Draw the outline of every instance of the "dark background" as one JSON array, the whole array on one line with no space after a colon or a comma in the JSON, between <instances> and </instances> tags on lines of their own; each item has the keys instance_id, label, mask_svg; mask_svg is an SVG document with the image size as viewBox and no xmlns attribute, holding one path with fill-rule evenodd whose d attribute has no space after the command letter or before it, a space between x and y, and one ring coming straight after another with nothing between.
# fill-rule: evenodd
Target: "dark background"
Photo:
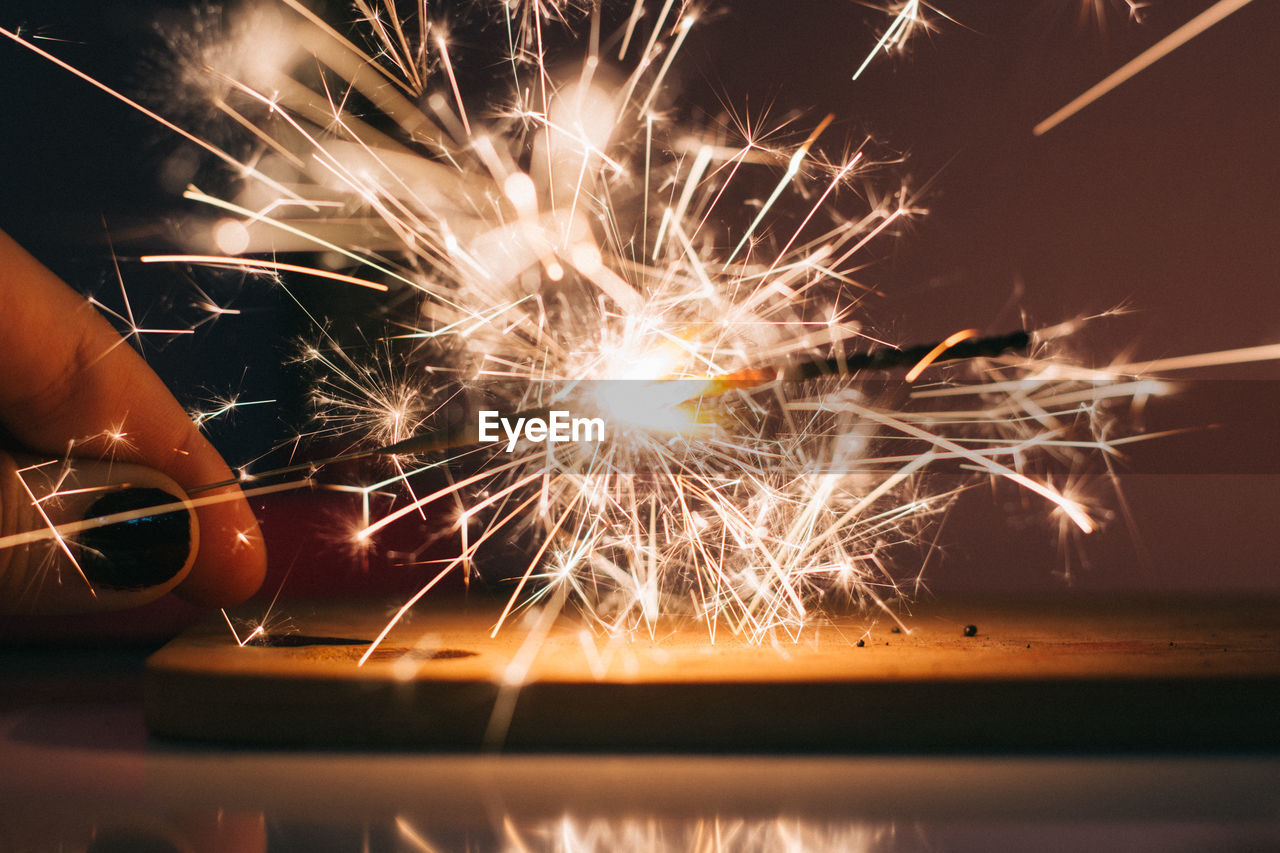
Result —
<instances>
[{"instance_id":1,"label":"dark background","mask_svg":"<svg viewBox=\"0 0 1280 853\"><path fill-rule=\"evenodd\" d=\"M1202 0L1154 0L1138 25L1113 6L1101 21L1080 21L1080 0L937 0L936 32L917 37L907 55L878 58L856 84L849 79L889 18L850 0L729 1L687 42L679 70L688 102L711 114L724 102L782 114L804 108L811 124L832 111L838 122L823 138L831 154L870 135L880 150L901 151L908 159L898 170L932 211L894 239L876 243L867 276L888 295L869 307L869 321L882 334L902 342L928 341L969 325L1002 332L1023 322L1040 326L1125 305L1132 313L1089 326L1077 339L1080 359L1100 366L1123 354L1142 359L1280 342L1280 168L1279 3L1257 0L1043 137L1032 136L1033 125L1212 3ZM1064 547L1042 507L1007 489L976 488L954 511L943 533L947 559L931 564L927 575L936 590L1066 589L1065 568L1075 588L1218 591L1280 588L1280 456L1276 448L1280 370L1273 364L1204 370L1182 399L1154 403L1147 426L1216 426L1135 449L1121 483L1130 501L1132 528L1118 514L1108 530ZM72 284L121 307L104 238L124 247L147 244L182 206L159 176L182 143L123 105L6 40L0 44L0 225ZM298 378L282 368L304 323L264 285L213 278L194 282L249 316L202 327L196 337L146 340L144 352L184 403L228 391L282 402L245 413L212 436L233 464L253 459L297 426L302 409ZM0 6L0 25L67 41L41 41L42 47L128 92L156 89L158 42L149 24L156 11L186 4L7 1ZM198 318L189 305L194 290L173 271L124 264L133 303Z\"/></svg>"}]
</instances>

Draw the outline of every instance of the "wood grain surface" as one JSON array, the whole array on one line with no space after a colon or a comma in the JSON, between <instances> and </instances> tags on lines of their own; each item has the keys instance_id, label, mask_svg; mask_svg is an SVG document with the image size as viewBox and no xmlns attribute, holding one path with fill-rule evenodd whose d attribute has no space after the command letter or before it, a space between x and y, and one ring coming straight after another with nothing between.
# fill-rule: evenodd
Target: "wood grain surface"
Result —
<instances>
[{"instance_id":1,"label":"wood grain surface","mask_svg":"<svg viewBox=\"0 0 1280 853\"><path fill-rule=\"evenodd\" d=\"M157 651L148 664L146 711L152 733L168 737L245 744L525 749L767 751L1232 749L1280 747L1280 603L1272 600L1068 600L933 602L900 613L902 626L886 615L850 615L762 645L744 644L722 628L713 644L702 625L611 638L591 634L581 622L563 616L543 635L517 619L491 639L495 614L487 609L416 611L393 631L362 667L356 664L395 608L389 604L291 606L288 626L269 632L269 646L239 646L220 615Z\"/></svg>"}]
</instances>

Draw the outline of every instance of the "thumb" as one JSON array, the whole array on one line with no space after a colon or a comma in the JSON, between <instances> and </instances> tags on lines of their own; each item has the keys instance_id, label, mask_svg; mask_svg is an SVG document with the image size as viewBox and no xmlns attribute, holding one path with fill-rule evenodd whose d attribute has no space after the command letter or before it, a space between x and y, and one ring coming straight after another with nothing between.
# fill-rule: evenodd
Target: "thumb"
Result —
<instances>
[{"instance_id":1,"label":"thumb","mask_svg":"<svg viewBox=\"0 0 1280 853\"><path fill-rule=\"evenodd\" d=\"M121 609L142 605L165 594L185 578L198 552L199 530L196 515L187 495L174 480L153 469L134 464L72 459L47 461L0 452L0 613L79 613Z\"/></svg>"}]
</instances>

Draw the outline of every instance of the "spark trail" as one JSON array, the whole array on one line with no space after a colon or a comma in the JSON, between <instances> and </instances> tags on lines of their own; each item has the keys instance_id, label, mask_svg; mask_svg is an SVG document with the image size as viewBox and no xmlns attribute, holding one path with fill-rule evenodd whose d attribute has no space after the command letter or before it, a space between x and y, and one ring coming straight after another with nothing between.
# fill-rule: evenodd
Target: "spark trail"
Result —
<instances>
[{"instance_id":1,"label":"spark trail","mask_svg":"<svg viewBox=\"0 0 1280 853\"><path fill-rule=\"evenodd\" d=\"M459 7L458 16L491 19L507 48L499 63L467 51L442 23L391 3L357 3L363 20L348 35L295 0L247 9L255 22L185 51L180 64L191 91L245 136L241 146L218 146L80 72L12 31L2 34L201 145L231 168L237 183L225 194L190 186L184 195L205 230L180 252L146 256L146 262L231 268L281 283L317 326L300 360L312 369L317 421L309 436L346 447L322 459L243 474L236 482L261 492L310 483L329 462L381 456L389 465L369 483L342 483L367 498L352 544L364 546L401 519L430 512L453 518L460 546L449 559L425 567L425 582L396 618L450 575L474 573L492 543L512 537L529 557L505 573L513 589L502 619L531 606L575 607L598 631L655 633L663 619L699 619L712 639L724 631L756 642L797 637L825 611L858 604L883 609L920 583L895 557L916 544L977 473L1025 490L1083 533L1098 523L1088 501L1059 484L1120 446L1109 424L1128 400L1166 387L1134 382L1137 369L1081 370L1056 354L1056 329L982 342L971 329L919 350L884 347L861 320L866 252L916 215L916 201L902 185L851 192L884 179L871 149L831 160L820 146L831 117L806 130L687 121L666 82L695 19L681 3L627 4L612 33L608 5L530 0ZM606 441L557 445L522 440L510 453L468 441L478 407L515 415L560 405L608 420ZM350 286L359 335L343 337L285 274ZM901 43L919 24L920 3L906 3L868 59ZM400 505L376 515L367 495L398 488ZM477 92L467 84L485 68L504 69ZM581 22L590 34L584 47L569 31ZM58 539L66 533L51 526L29 538Z\"/></svg>"}]
</instances>

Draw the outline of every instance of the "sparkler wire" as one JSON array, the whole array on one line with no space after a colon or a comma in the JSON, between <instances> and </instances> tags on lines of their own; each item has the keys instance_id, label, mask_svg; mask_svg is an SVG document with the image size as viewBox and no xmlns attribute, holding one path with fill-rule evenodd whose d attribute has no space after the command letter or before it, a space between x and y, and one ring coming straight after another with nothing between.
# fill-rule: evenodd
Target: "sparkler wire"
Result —
<instances>
[{"instance_id":1,"label":"sparkler wire","mask_svg":"<svg viewBox=\"0 0 1280 853\"><path fill-rule=\"evenodd\" d=\"M733 389L746 389L772 382L799 383L826 377L840 376L849 377L862 372L881 372L928 363L995 357L1028 346L1032 337L1026 330L1019 330L1009 334L962 341L940 351L946 341L903 348L881 347L864 353L807 359L779 368L750 369L712 378L700 398L714 397ZM195 494L214 489L302 472L314 473L325 466L379 457L427 454L470 446L479 442L478 424L471 422L459 426L424 432L391 444L300 463L192 488L187 493ZM518 418L546 417L550 411L546 406L523 410L512 417Z\"/></svg>"}]
</instances>

